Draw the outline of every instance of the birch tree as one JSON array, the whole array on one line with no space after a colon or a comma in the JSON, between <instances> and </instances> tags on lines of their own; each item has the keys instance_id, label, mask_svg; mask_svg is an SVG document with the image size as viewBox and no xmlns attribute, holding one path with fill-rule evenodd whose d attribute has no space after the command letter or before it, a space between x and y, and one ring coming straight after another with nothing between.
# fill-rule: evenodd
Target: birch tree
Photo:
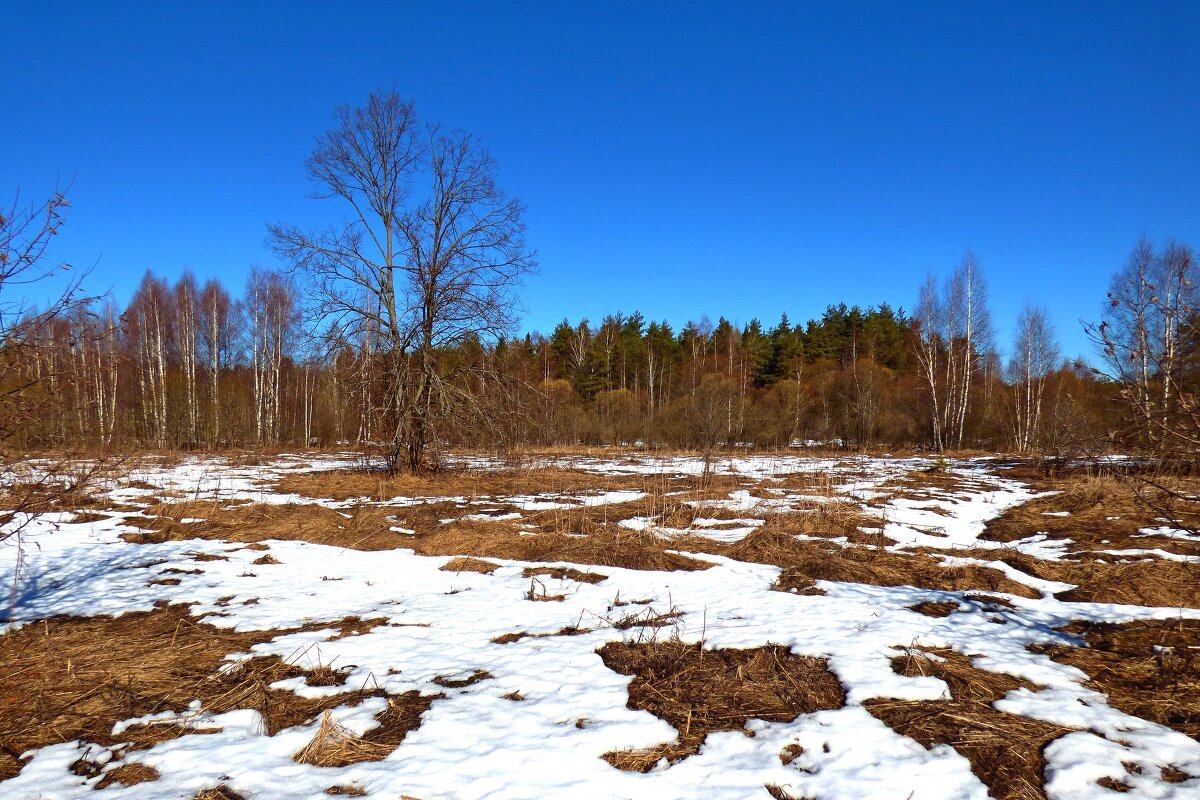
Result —
<instances>
[{"instance_id":1,"label":"birch tree","mask_svg":"<svg viewBox=\"0 0 1200 800\"><path fill-rule=\"evenodd\" d=\"M176 341L179 355L183 394L183 422L182 440L189 446L197 442L199 437L199 421L197 377L198 345L198 290L195 278L190 271L185 271L174 287Z\"/></svg>"},{"instance_id":2,"label":"birch tree","mask_svg":"<svg viewBox=\"0 0 1200 800\"><path fill-rule=\"evenodd\" d=\"M942 361L943 343L941 335L942 305L939 298L937 281L931 273L920 287L917 304L913 319L916 331L915 360L929 396L931 409L930 430L934 450L939 452L944 449L942 406L939 400L939 366Z\"/></svg>"},{"instance_id":3,"label":"birch tree","mask_svg":"<svg viewBox=\"0 0 1200 800\"><path fill-rule=\"evenodd\" d=\"M1145 238L1136 245L1123 268L1114 275L1101 323L1084 327L1102 350L1106 361L1106 377L1118 383L1139 427L1139 437L1163 450L1180 449L1190 451L1200 445L1200 423L1194 394L1184 390L1195 381L1195 350L1200 340L1200 274L1192 248L1171 242L1157 254Z\"/></svg>"},{"instance_id":4,"label":"birch tree","mask_svg":"<svg viewBox=\"0 0 1200 800\"><path fill-rule=\"evenodd\" d=\"M1014 445L1018 452L1031 452L1039 446L1044 396L1047 378L1054 369L1059 353L1053 327L1043 308L1026 305L1018 319L1016 332L1008 369L1012 395L1012 424Z\"/></svg>"},{"instance_id":5,"label":"birch tree","mask_svg":"<svg viewBox=\"0 0 1200 800\"><path fill-rule=\"evenodd\" d=\"M284 358L289 353L297 321L295 288L286 276L276 271L253 268L251 272L247 289L246 304L249 326L251 360L255 409L255 439L262 444L279 442L282 432L281 417L282 377Z\"/></svg>"},{"instance_id":6,"label":"birch tree","mask_svg":"<svg viewBox=\"0 0 1200 800\"><path fill-rule=\"evenodd\" d=\"M168 353L172 329L169 317L173 306L167 284L147 271L136 291L126 314L126 329L134 352L140 401L140 417L143 436L157 447L165 447L168 440L168 412L167 379Z\"/></svg>"},{"instance_id":7,"label":"birch tree","mask_svg":"<svg viewBox=\"0 0 1200 800\"><path fill-rule=\"evenodd\" d=\"M199 345L204 364L207 386L207 436L210 447L215 447L222 441L221 410L221 373L232 361L231 353L233 345L232 302L228 293L216 280L207 280L201 293L198 308Z\"/></svg>"}]
</instances>

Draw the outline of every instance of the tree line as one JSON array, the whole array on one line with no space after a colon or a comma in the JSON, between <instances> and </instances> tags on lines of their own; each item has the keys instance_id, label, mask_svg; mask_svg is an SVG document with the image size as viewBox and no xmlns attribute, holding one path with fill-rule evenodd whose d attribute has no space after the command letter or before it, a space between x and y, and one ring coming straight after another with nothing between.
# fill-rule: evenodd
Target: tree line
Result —
<instances>
[{"instance_id":1,"label":"tree line","mask_svg":"<svg viewBox=\"0 0 1200 800\"><path fill-rule=\"evenodd\" d=\"M774 326L702 317L675 330L668 321L648 321L641 313L607 315L597 324L564 320L551 331L489 340L475 335L430 353L439 373L452 375L454 393L471 401L439 431L441 446L616 444L710 448L751 444L761 447L819 444L838 447L905 446L1031 450L1062 448L1111 417L1115 386L1074 364L1059 362L1048 321L1038 308L1025 311L1008 365L991 346L983 301L976 295L972 322L953 319L958 282L952 275L931 311L925 296L919 317L884 304L867 308L830 305L819 318L793 325L785 314ZM9 354L4 385L37 387L43 413L23 426L16 440L28 448L72 446L214 449L250 445L363 445L388 441L389 344L378 328L309 330L302 287L288 271L255 268L239 289L186 272L172 283L148 272L123 309L107 298L77 304L27 330L22 346Z\"/></svg>"},{"instance_id":2,"label":"tree line","mask_svg":"<svg viewBox=\"0 0 1200 800\"><path fill-rule=\"evenodd\" d=\"M283 223L268 226L268 242L283 266L253 269L242 287L184 273L172 283L148 271L126 306L81 294L79 274L55 302L36 310L12 293L51 274L44 252L63 221L65 195L0 216L0 441L8 451L63 447L209 449L243 446L374 446L384 453L390 468L417 471L437 465L448 447L609 444L697 448L801 446L1003 450L1066 453L1107 446L1178 440L1167 433L1197 418L1193 397L1200 311L1195 260L1187 245L1139 243L1113 280L1101 319L1087 329L1100 351L1099 368L1061 359L1053 327L1043 308L1024 308L1005 359L994 334L983 267L970 251L942 280L931 275L917 287L911 313L887 303L865 308L835 304L804 324L700 318L678 327L634 313L562 322L549 331L516 335L516 290L536 266L536 254L526 245L522 203L499 187L497 163L473 135L420 122L411 102L389 92L371 95L364 106L340 108L304 165L319 199L336 207L338 223L311 232Z\"/></svg>"}]
</instances>

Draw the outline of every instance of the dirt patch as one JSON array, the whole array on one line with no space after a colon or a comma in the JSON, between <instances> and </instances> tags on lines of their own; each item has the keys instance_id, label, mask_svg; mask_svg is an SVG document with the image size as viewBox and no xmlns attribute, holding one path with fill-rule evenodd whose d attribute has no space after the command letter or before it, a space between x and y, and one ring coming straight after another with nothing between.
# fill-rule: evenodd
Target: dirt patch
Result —
<instances>
[{"instance_id":1,"label":"dirt patch","mask_svg":"<svg viewBox=\"0 0 1200 800\"><path fill-rule=\"evenodd\" d=\"M73 524L86 524L104 521L110 518L110 514L89 511L74 514L70 522Z\"/></svg>"},{"instance_id":2,"label":"dirt patch","mask_svg":"<svg viewBox=\"0 0 1200 800\"><path fill-rule=\"evenodd\" d=\"M1189 563L1152 558L1126 563L1111 563L1093 560L1084 562L1059 562L1056 566L1039 566L1038 571L1058 575L1055 579L1077 584L1077 588L1055 594L1057 599L1076 602L1104 602L1148 606L1200 608L1200 561ZM1039 562L1048 565L1052 562Z\"/></svg>"},{"instance_id":3,"label":"dirt patch","mask_svg":"<svg viewBox=\"0 0 1200 800\"><path fill-rule=\"evenodd\" d=\"M690 570L707 568L712 564L668 551L680 543L667 543L655 536L600 523L563 524L563 528L525 535L510 521L460 520L443 525L441 519L461 517L462 510L449 501L399 509L359 506L345 514L317 505L295 505L247 504L230 507L201 502L156 505L152 518L143 521L149 529L122 535L129 541L151 543L175 539L197 538L253 543L268 539L298 540L363 550L411 548L421 555L453 556L583 564L646 570ZM419 531L414 535L399 535L390 528L398 525ZM178 520L189 518L204 521L183 523Z\"/></svg>"},{"instance_id":4,"label":"dirt patch","mask_svg":"<svg viewBox=\"0 0 1200 800\"><path fill-rule=\"evenodd\" d=\"M1118 625L1107 623L1079 623L1069 629L1083 636L1088 647L1046 646L1035 649L1051 656L1054 660L1076 667L1088 675L1094 688L1106 694L1111 705L1126 713L1161 724L1200 739L1200 620L1176 620L1162 621L1137 621Z\"/></svg>"},{"instance_id":5,"label":"dirt patch","mask_svg":"<svg viewBox=\"0 0 1200 800\"><path fill-rule=\"evenodd\" d=\"M1066 728L997 711L992 704L1013 689L1024 688L1035 691L1039 688L1017 678L976 668L967 656L947 649L925 650L911 649L893 661L893 669L899 674L911 677L926 675L946 681L951 698L933 701L868 700L864 705L871 713L897 732L929 747L939 744L950 745L970 762L972 771L989 789L990 796L999 800L1044 800L1043 777L1045 765L1041 752L1049 742L1068 732Z\"/></svg>"},{"instance_id":6,"label":"dirt patch","mask_svg":"<svg viewBox=\"0 0 1200 800\"><path fill-rule=\"evenodd\" d=\"M672 763L698 752L706 736L713 731L743 730L747 720L754 718L777 722L792 721L801 714L843 707L846 698L840 683L828 670L824 659L793 655L786 647L771 645L750 649L705 650L699 645L688 645L675 640L640 643L608 643L598 651L606 666L619 673L634 676L629 688L628 708L648 711L678 729L678 741L646 750L609 752L603 757L618 769L646 772L663 759Z\"/></svg>"}]
</instances>

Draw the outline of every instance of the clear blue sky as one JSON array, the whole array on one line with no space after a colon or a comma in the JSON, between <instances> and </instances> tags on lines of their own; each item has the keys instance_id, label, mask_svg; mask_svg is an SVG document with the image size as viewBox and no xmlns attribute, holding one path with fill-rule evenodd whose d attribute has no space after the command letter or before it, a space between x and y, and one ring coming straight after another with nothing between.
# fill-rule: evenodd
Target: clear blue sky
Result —
<instances>
[{"instance_id":1,"label":"clear blue sky","mask_svg":"<svg viewBox=\"0 0 1200 800\"><path fill-rule=\"evenodd\" d=\"M835 302L911 306L926 271L945 274L971 246L987 272L1001 345L1026 299L1048 306L1068 354L1087 350L1077 320L1096 317L1110 276L1140 235L1200 242L1200 3L779 3L157 3L38 3L1 0L0 192L19 186L30 198L73 176L73 211L54 255L80 265L99 260L92 283L124 302L147 267L171 278L185 267L240 287L251 263L273 263L263 244L265 222L320 223L336 211L308 198L302 162L338 104L362 102L370 90L394 86L415 99L422 117L479 134L500 161L502 185L528 202L529 237L543 267L522 291L526 328L549 329L557 320L633 310L677 324L698 316L804 320Z\"/></svg>"}]
</instances>

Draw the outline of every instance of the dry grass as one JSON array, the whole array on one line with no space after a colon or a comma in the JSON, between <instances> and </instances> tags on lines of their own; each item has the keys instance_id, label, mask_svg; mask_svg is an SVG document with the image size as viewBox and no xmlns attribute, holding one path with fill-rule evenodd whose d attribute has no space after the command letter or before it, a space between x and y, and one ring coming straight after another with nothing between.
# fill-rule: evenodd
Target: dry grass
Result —
<instances>
[{"instance_id":1,"label":"dry grass","mask_svg":"<svg viewBox=\"0 0 1200 800\"><path fill-rule=\"evenodd\" d=\"M183 711L194 696L190 688L213 673L227 654L244 651L254 644L271 639L276 633L236 633L193 621L183 606L168 606L154 611L85 619L53 618L0 636L0 770L0 780L19 773L21 752L55 743L79 738L105 745L116 744L110 729L120 720L168 710Z\"/></svg>"},{"instance_id":2,"label":"dry grass","mask_svg":"<svg viewBox=\"0 0 1200 800\"><path fill-rule=\"evenodd\" d=\"M492 674L483 669L476 669L470 675L460 678L453 678L449 676L438 676L433 679L433 683L446 688L464 688L489 679L493 678Z\"/></svg>"},{"instance_id":3,"label":"dry grass","mask_svg":"<svg viewBox=\"0 0 1200 800\"><path fill-rule=\"evenodd\" d=\"M509 644L527 638L546 638L558 636L571 636L589 633L594 629L572 626L567 626L555 632L545 633L530 633L522 631L503 634L490 640L493 644Z\"/></svg>"},{"instance_id":4,"label":"dry grass","mask_svg":"<svg viewBox=\"0 0 1200 800\"><path fill-rule=\"evenodd\" d=\"M1175 729L1195 738L1200 738L1200 620L1137 621L1118 625L1105 623L1093 624L1078 623L1069 629L1083 636L1088 647L1053 646L1037 648L1057 661L1075 666L1087 674L1094 687L1108 695L1109 703L1122 711Z\"/></svg>"},{"instance_id":5,"label":"dry grass","mask_svg":"<svg viewBox=\"0 0 1200 800\"><path fill-rule=\"evenodd\" d=\"M476 557L538 562L560 562L631 569L672 571L710 568L710 563L667 551L670 546L651 533L624 530L615 526L599 526L583 535L552 531L526 535L488 523L456 523L442 526L427 534L409 537L407 544L421 555L467 555Z\"/></svg>"},{"instance_id":6,"label":"dry grass","mask_svg":"<svg viewBox=\"0 0 1200 800\"><path fill-rule=\"evenodd\" d=\"M618 673L635 676L629 687L628 708L648 711L678 729L678 741L642 751L614 751L603 757L619 769L646 772L662 759L674 762L698 752L706 736L713 731L742 730L750 718L779 722L791 721L801 714L843 707L846 698L840 683L828 670L824 659L796 656L783 646L771 645L750 649L704 650L701 645L688 645L675 640L635 643L608 643L598 652L606 665Z\"/></svg>"},{"instance_id":7,"label":"dry grass","mask_svg":"<svg viewBox=\"0 0 1200 800\"><path fill-rule=\"evenodd\" d=\"M1070 602L1104 602L1168 608L1175 607L1200 608L1200 562L1180 562L1152 556L1135 560L1121 561L1096 558L1082 558L1077 555L1059 560L1044 560L1013 550L996 551L979 549L956 551L954 555L1000 561L1037 578L1075 584L1076 588L1057 593L1055 598Z\"/></svg>"},{"instance_id":8,"label":"dry grass","mask_svg":"<svg viewBox=\"0 0 1200 800\"><path fill-rule=\"evenodd\" d=\"M893 670L905 676L931 675L947 682L951 698L934 701L871 700L864 704L871 713L897 732L930 747L940 743L950 745L970 762L972 770L989 789L990 796L999 800L1044 800L1043 775L1045 765L1042 752L1047 743L1070 731L1066 728L997 711L992 704L1014 688L1039 689L1018 678L979 669L965 655L944 649L926 651L914 649L893 660Z\"/></svg>"},{"instance_id":9,"label":"dry grass","mask_svg":"<svg viewBox=\"0 0 1200 800\"><path fill-rule=\"evenodd\" d=\"M199 699L205 710L218 713L249 707L261 712L269 735L312 719L331 707L359 702L367 696L383 696L381 691L351 691L321 699L304 699L289 691L269 688L276 681L315 673L286 663L277 656L253 658L228 671L218 671L228 654L241 652L289 631L231 632L189 618L186 606L162 606L155 610L110 617L48 619L0 636L0 781L21 771L21 753L54 743L81 739L108 747L143 748L184 734L216 732L173 723L135 726L114 737L111 729L117 721L162 712L185 713L191 700ZM345 619L342 634L359 632L378 622L354 619ZM313 629L339 626L334 623L309 626Z\"/></svg>"},{"instance_id":10,"label":"dry grass","mask_svg":"<svg viewBox=\"0 0 1200 800\"><path fill-rule=\"evenodd\" d=\"M906 585L944 591L976 590L1008 593L1033 598L1040 596L1028 586L1015 582L998 570L978 565L944 566L939 556L924 553L887 551L863 547L843 547L833 544L800 540L763 526L723 552L730 557L752 562L774 564L785 567L775 587L782 591L803 591L811 588L815 580L851 582L888 586Z\"/></svg>"},{"instance_id":11,"label":"dry grass","mask_svg":"<svg viewBox=\"0 0 1200 800\"><path fill-rule=\"evenodd\" d=\"M959 609L958 603L955 603L927 600L909 607L912 610L924 615L937 618L945 618Z\"/></svg>"},{"instance_id":12,"label":"dry grass","mask_svg":"<svg viewBox=\"0 0 1200 800\"><path fill-rule=\"evenodd\" d=\"M246 800L245 796L235 791L223 784L214 787L202 790L195 795L191 800Z\"/></svg>"},{"instance_id":13,"label":"dry grass","mask_svg":"<svg viewBox=\"0 0 1200 800\"><path fill-rule=\"evenodd\" d=\"M404 539L389 529L394 523L389 520L387 510L371 506L360 506L351 510L348 517L334 510L314 504L251 504L228 505L204 500L156 504L145 511L151 518L126 517L126 524L143 529L140 533L123 535L126 540L143 543L196 538L253 543L268 539L297 540L363 550L393 549L404 545ZM183 523L179 520L191 518L204 521Z\"/></svg>"},{"instance_id":14,"label":"dry grass","mask_svg":"<svg viewBox=\"0 0 1200 800\"><path fill-rule=\"evenodd\" d=\"M416 690L404 694L388 697L388 707L375 716L378 725L359 736L334 721L329 709L323 712L319 726L312 740L292 757L296 762L322 767L342 767L356 763L382 760L397 748L408 733L420 726L422 717L437 696L422 696Z\"/></svg>"},{"instance_id":15,"label":"dry grass","mask_svg":"<svg viewBox=\"0 0 1200 800\"><path fill-rule=\"evenodd\" d=\"M523 577L531 577L544 576L559 580L567 580L579 583L597 584L606 580L608 576L597 573L581 571L573 568L548 566L546 567L528 567L523 570Z\"/></svg>"},{"instance_id":16,"label":"dry grass","mask_svg":"<svg viewBox=\"0 0 1200 800\"><path fill-rule=\"evenodd\" d=\"M1161 549L1182 555L1200 556L1200 543L1157 536L1138 536L1139 529L1161 527L1162 507L1170 502L1164 494L1131 478L1078 476L1038 481L1036 488L1056 494L1037 498L1014 508L988 523L981 538L993 541L1010 542L1043 532L1052 539L1071 539L1070 550L1083 555L1099 549ZM1193 528L1200 524L1200 518L1185 512L1179 522ZM1199 488L1193 478L1179 487L1193 492ZM1057 516L1065 511L1068 516Z\"/></svg>"},{"instance_id":17,"label":"dry grass","mask_svg":"<svg viewBox=\"0 0 1200 800\"><path fill-rule=\"evenodd\" d=\"M484 574L491 574L500 566L492 562L480 559L468 557L454 557L438 568L442 571L453 572L457 573L466 571Z\"/></svg>"},{"instance_id":18,"label":"dry grass","mask_svg":"<svg viewBox=\"0 0 1200 800\"><path fill-rule=\"evenodd\" d=\"M556 467L543 467L531 469L498 470L448 470L428 475L415 476L399 474L391 477L384 470L366 469L337 469L288 474L272 486L275 491L319 499L345 500L363 498L380 501L398 498L437 498L451 496L473 498L552 493L589 492L641 488L646 480L643 475L608 476Z\"/></svg>"},{"instance_id":19,"label":"dry grass","mask_svg":"<svg viewBox=\"0 0 1200 800\"><path fill-rule=\"evenodd\" d=\"M120 765L107 771L96 785L96 789L104 789L116 784L127 787L143 783L155 781L161 777L157 769L148 765L134 762Z\"/></svg>"}]
</instances>

